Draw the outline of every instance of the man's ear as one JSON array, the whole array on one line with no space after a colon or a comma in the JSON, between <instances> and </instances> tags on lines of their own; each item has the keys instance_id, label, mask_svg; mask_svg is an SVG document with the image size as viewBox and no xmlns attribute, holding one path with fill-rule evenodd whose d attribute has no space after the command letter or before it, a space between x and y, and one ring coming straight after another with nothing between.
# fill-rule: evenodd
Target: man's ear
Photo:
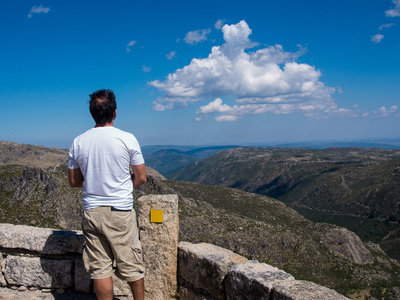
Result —
<instances>
[{"instance_id":1,"label":"man's ear","mask_svg":"<svg viewBox=\"0 0 400 300\"><path fill-rule=\"evenodd\" d=\"M117 110L115 108L113 119L115 119L117 115Z\"/></svg>"}]
</instances>

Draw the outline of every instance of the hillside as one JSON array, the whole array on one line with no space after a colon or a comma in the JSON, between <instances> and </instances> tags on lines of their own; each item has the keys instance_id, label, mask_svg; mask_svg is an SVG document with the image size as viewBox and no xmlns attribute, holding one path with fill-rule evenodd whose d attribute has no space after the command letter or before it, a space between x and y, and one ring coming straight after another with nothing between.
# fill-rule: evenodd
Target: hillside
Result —
<instances>
[{"instance_id":1,"label":"hillside","mask_svg":"<svg viewBox=\"0 0 400 300\"><path fill-rule=\"evenodd\" d=\"M146 163L146 165L156 170L160 173L167 177L172 173L177 170L196 161L217 153L224 150L239 147L237 146L223 146L197 147L163 146L148 146L142 148L142 149Z\"/></svg>"},{"instance_id":2,"label":"hillside","mask_svg":"<svg viewBox=\"0 0 400 300\"><path fill-rule=\"evenodd\" d=\"M68 149L48 148L41 146L37 146L17 143L5 141L0 141L0 165L8 165L12 164L28 166L33 167L44 168L67 162Z\"/></svg>"},{"instance_id":3,"label":"hillside","mask_svg":"<svg viewBox=\"0 0 400 300\"><path fill-rule=\"evenodd\" d=\"M321 150L288 148L238 148L221 152L183 168L173 175L172 179L190 181L210 185L218 185L242 189L242 190L272 197L280 200L294 208L311 220L329 222L346 227L360 235L365 241L372 241L381 244L384 249L394 257L400 260L400 254L398 250L400 246L400 171L400 151L396 149L388 150L375 148L371 149L355 148L330 148Z\"/></svg>"},{"instance_id":4,"label":"hillside","mask_svg":"<svg viewBox=\"0 0 400 300\"><path fill-rule=\"evenodd\" d=\"M357 294L363 293L370 294L377 298L388 298L394 287L400 287L400 264L386 255L378 246L372 243L362 243L358 237L348 230L333 225L312 223L277 200L264 196L226 187L210 186L180 181L167 181L155 171L148 169L148 182L142 188L135 191L136 197L146 193L159 194L177 193L179 197L180 239L191 242L208 242L230 249L251 259L256 259L283 269L292 274L298 279L310 280L332 288L355 299ZM81 209L79 189L72 189L67 186L66 163L43 168L14 165L2 165L0 175L0 222L72 229L79 229ZM41 152L47 149L36 149L39 162L45 155Z\"/></svg>"},{"instance_id":5,"label":"hillside","mask_svg":"<svg viewBox=\"0 0 400 300\"><path fill-rule=\"evenodd\" d=\"M356 300L358 295L371 295L375 297L389 299L394 287L399 287L400 281L400 263L390 258L375 244L371 243L364 244L354 233L334 225L310 222L295 211L287 207L281 202L265 196L249 193L236 189L214 186L208 186L182 181L162 181L160 185L169 187L179 194L180 239L194 243L207 242L229 249L246 257L270 264L291 273L298 279L309 280L332 288Z\"/></svg>"}]
</instances>

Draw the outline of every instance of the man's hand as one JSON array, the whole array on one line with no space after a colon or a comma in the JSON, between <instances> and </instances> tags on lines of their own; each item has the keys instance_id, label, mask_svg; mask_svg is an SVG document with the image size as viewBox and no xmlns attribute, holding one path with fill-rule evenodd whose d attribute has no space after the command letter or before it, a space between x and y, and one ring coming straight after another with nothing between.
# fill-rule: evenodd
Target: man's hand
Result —
<instances>
[{"instance_id":1,"label":"man's hand","mask_svg":"<svg viewBox=\"0 0 400 300\"><path fill-rule=\"evenodd\" d=\"M133 173L131 176L134 188L137 188L144 183L147 182L147 176L146 171L145 164L140 164L142 165L131 165L133 172Z\"/></svg>"},{"instance_id":2,"label":"man's hand","mask_svg":"<svg viewBox=\"0 0 400 300\"><path fill-rule=\"evenodd\" d=\"M76 168L78 169L68 169L68 175L69 183L71 187L82 187L82 184L84 180L84 178L80 169L81 168Z\"/></svg>"}]
</instances>

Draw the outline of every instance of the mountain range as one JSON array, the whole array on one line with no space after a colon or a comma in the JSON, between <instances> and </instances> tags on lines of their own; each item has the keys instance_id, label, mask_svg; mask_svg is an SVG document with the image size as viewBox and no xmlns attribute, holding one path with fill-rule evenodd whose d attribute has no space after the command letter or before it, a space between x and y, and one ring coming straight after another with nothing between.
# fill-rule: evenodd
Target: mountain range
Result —
<instances>
[{"instance_id":1,"label":"mountain range","mask_svg":"<svg viewBox=\"0 0 400 300\"><path fill-rule=\"evenodd\" d=\"M265 195L246 192L241 189L212 185L199 184L187 181L168 180L148 167L148 183L133 192L136 197L145 194L165 194L174 193L179 195L180 240L196 243L205 242L216 244L252 259L267 263L287 271L299 279L309 280L334 289L354 299L363 299L360 295L389 299L396 299L393 295L400 292L400 262L387 256L377 244L370 242L362 242L358 236L349 230L332 224L311 222L282 202ZM80 229L82 208L79 189L68 188L66 161L67 151L0 141L0 222L66 229ZM225 153L238 154L244 160L251 158L253 154L246 156L242 149L231 149L206 158L205 161ZM253 180L259 175L254 168ZM230 172L238 172L238 169L231 167ZM281 160L288 157L280 154ZM196 165L202 164L202 159Z\"/></svg>"},{"instance_id":2,"label":"mountain range","mask_svg":"<svg viewBox=\"0 0 400 300\"><path fill-rule=\"evenodd\" d=\"M294 148L238 148L224 151L196 162L177 171L169 177L172 179L189 181L209 185L217 185L236 188L249 192L265 195L280 200L304 215L310 220L328 222L342 226L356 232L363 240L378 243L394 258L400 259L400 184L400 149L360 148L352 147L350 148L302 149Z\"/></svg>"}]
</instances>

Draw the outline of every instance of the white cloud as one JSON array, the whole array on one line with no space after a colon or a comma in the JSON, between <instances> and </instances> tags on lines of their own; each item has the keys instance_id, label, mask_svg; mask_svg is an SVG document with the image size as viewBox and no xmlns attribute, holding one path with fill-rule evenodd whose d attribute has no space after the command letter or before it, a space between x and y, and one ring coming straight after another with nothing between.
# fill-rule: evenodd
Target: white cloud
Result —
<instances>
[{"instance_id":1,"label":"white cloud","mask_svg":"<svg viewBox=\"0 0 400 300\"><path fill-rule=\"evenodd\" d=\"M131 52L131 49L137 42L133 40L129 42L126 46L126 50L127 52Z\"/></svg>"},{"instance_id":2,"label":"white cloud","mask_svg":"<svg viewBox=\"0 0 400 300\"><path fill-rule=\"evenodd\" d=\"M384 24L380 26L379 25L379 30L382 30L386 28L389 28L395 25L395 23L391 23L387 24Z\"/></svg>"},{"instance_id":3,"label":"white cloud","mask_svg":"<svg viewBox=\"0 0 400 300\"><path fill-rule=\"evenodd\" d=\"M371 37L371 41L373 41L375 43L380 43L381 41L384 37L384 35L380 34L375 34L375 35Z\"/></svg>"},{"instance_id":4,"label":"white cloud","mask_svg":"<svg viewBox=\"0 0 400 300\"><path fill-rule=\"evenodd\" d=\"M226 115L221 116L217 117L214 119L218 122L231 122L236 121L241 118L237 117L239 116Z\"/></svg>"},{"instance_id":5,"label":"white cloud","mask_svg":"<svg viewBox=\"0 0 400 300\"><path fill-rule=\"evenodd\" d=\"M211 29L200 29L202 30L191 31L187 33L184 39L185 42L191 45L194 45L200 42L207 40L207 36L211 31Z\"/></svg>"},{"instance_id":6,"label":"white cloud","mask_svg":"<svg viewBox=\"0 0 400 300\"><path fill-rule=\"evenodd\" d=\"M151 72L151 68L149 67L147 67L143 65L142 67L142 71L145 72Z\"/></svg>"},{"instance_id":7,"label":"white cloud","mask_svg":"<svg viewBox=\"0 0 400 300\"><path fill-rule=\"evenodd\" d=\"M369 113L368 112L364 112L362 115L362 117L368 117L369 115Z\"/></svg>"},{"instance_id":8,"label":"white cloud","mask_svg":"<svg viewBox=\"0 0 400 300\"><path fill-rule=\"evenodd\" d=\"M170 60L171 60L176 57L176 52L174 51L169 52L171 53L166 54L167 59Z\"/></svg>"},{"instance_id":9,"label":"white cloud","mask_svg":"<svg viewBox=\"0 0 400 300\"><path fill-rule=\"evenodd\" d=\"M244 20L234 25L223 25L222 30L225 43L220 46L212 46L211 53L205 58L199 59L193 58L190 64L168 75L165 81L156 80L148 83L162 92L164 97L159 98L154 102L155 108L170 109L175 108L209 98L217 98L208 104L200 107L197 112L197 120L204 119L207 114L220 114L215 120L220 121L233 121L245 116L269 112L277 114L286 114L298 112L310 117L319 117L323 115L350 114L351 110L347 111L337 107L331 95L335 92L335 88L327 87L320 79L322 73L313 66L295 61L306 51L302 47L296 52L286 52L281 45L274 45L251 52L247 50L259 45L248 39L252 31ZM229 101L235 100L235 105L222 104L221 97Z\"/></svg>"},{"instance_id":10,"label":"white cloud","mask_svg":"<svg viewBox=\"0 0 400 300\"><path fill-rule=\"evenodd\" d=\"M214 28L218 30L222 30L221 29L225 23L225 20L220 19L214 24Z\"/></svg>"},{"instance_id":11,"label":"white cloud","mask_svg":"<svg viewBox=\"0 0 400 300\"><path fill-rule=\"evenodd\" d=\"M392 3L395 4L395 7L392 9L386 11L385 13L387 17L396 17L400 16L400 0L392 0Z\"/></svg>"},{"instance_id":12,"label":"white cloud","mask_svg":"<svg viewBox=\"0 0 400 300\"><path fill-rule=\"evenodd\" d=\"M196 112L199 114L205 114L219 112L226 112L230 110L230 108L228 105L224 104L222 106L222 101L220 98L216 98L215 100L211 102L207 105L200 107L198 111Z\"/></svg>"},{"instance_id":13,"label":"white cloud","mask_svg":"<svg viewBox=\"0 0 400 300\"><path fill-rule=\"evenodd\" d=\"M394 105L388 109L384 106L383 106L377 111L372 112L377 116L382 117L388 117L392 115L395 115L396 117L399 116L394 114L398 111L398 106Z\"/></svg>"},{"instance_id":14,"label":"white cloud","mask_svg":"<svg viewBox=\"0 0 400 300\"><path fill-rule=\"evenodd\" d=\"M37 6L33 6L29 12L27 16L29 17L27 18L30 18L34 15L32 14L37 14L42 13L47 14L50 10L50 8L48 7L44 7L41 5L40 4L37 8Z\"/></svg>"}]
</instances>

